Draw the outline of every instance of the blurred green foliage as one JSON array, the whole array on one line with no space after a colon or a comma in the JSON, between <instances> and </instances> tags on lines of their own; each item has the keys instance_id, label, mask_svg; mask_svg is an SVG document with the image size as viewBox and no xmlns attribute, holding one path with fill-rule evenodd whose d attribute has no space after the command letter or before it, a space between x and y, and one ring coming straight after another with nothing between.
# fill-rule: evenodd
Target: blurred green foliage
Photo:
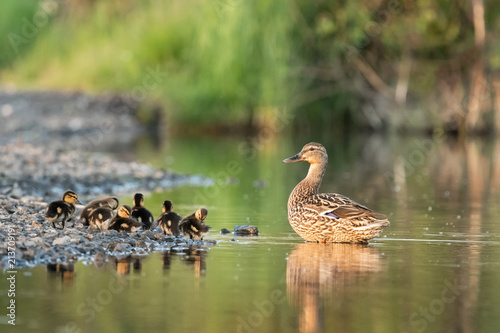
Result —
<instances>
[{"instance_id":1,"label":"blurred green foliage","mask_svg":"<svg viewBox=\"0 0 500 333\"><path fill-rule=\"evenodd\" d=\"M399 126L407 125L436 126L447 121L438 111L451 100L466 100L467 96L454 95L445 100L439 90L457 75L459 83L468 89L469 70L478 58L485 59L484 69L487 74L500 67L500 51L491 37L500 29L495 16L500 6L492 2L485 3L486 40L480 57L475 57L474 32L471 4L463 1L453 6L446 1L420 1L392 0L375 2L363 0L330 2L324 1L220 0L158 1L56 1L10 1L0 4L0 35L5 36L16 34L22 38L18 48L10 37L0 40L0 65L3 69L0 79L3 84L12 83L19 87L54 89L81 89L93 92L122 92L139 101L156 101L175 120L186 123L209 124L262 124L276 109L291 109L300 121L342 126L347 123L380 128L386 125ZM28 22L35 23L36 34L28 38L22 34ZM393 96L402 87L402 101ZM150 76L151 71L158 73L154 82ZM37 24L45 15L48 23ZM405 78L405 65L410 74ZM404 113L403 109L419 111Z\"/></svg>"}]
</instances>

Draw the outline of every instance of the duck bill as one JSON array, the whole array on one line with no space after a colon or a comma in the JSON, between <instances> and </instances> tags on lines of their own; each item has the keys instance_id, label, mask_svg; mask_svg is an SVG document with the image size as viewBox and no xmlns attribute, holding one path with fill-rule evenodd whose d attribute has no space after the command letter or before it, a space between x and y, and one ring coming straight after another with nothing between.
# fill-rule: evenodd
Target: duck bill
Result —
<instances>
[{"instance_id":1,"label":"duck bill","mask_svg":"<svg viewBox=\"0 0 500 333\"><path fill-rule=\"evenodd\" d=\"M83 205L82 202L81 202L78 200L76 200L76 203L82 205Z\"/></svg>"},{"instance_id":2,"label":"duck bill","mask_svg":"<svg viewBox=\"0 0 500 333\"><path fill-rule=\"evenodd\" d=\"M301 159L301 154L299 153L282 161L284 163L291 163L301 161L303 161L302 157Z\"/></svg>"}]
</instances>

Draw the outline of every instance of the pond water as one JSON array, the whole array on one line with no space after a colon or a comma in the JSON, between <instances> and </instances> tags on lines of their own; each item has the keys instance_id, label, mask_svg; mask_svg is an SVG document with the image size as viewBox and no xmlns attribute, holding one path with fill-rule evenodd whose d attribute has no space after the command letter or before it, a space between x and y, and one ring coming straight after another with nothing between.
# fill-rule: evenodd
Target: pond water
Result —
<instances>
[{"instance_id":1,"label":"pond water","mask_svg":"<svg viewBox=\"0 0 500 333\"><path fill-rule=\"evenodd\" d=\"M98 258L94 261L56 267L38 267L18 271L16 283L17 327L8 326L6 317L2 317L1 332L370 332L498 332L500 325L500 289L496 287L500 274L500 205L500 142L475 140L460 142L442 137L359 137L348 139L322 134L305 137L278 137L264 136L249 140L238 138L172 138L167 144L153 145L147 140L138 141L133 150L133 158L182 173L205 175L213 179L212 185L204 187L180 187L146 195L146 204L156 216L160 213L162 200L172 200L176 211L183 216L202 204L208 208L209 214L206 223L213 227L207 238L219 242L203 251L193 250L180 254L166 252L131 258ZM286 204L289 193L307 172L307 163L281 164L282 160L298 152L305 143L315 140L324 144L329 152L329 165L321 191L341 193L389 217L392 225L368 245L304 243L293 231L287 221ZM239 223L259 226L259 237L238 237L218 233L221 228L231 229ZM2 299L7 299L8 282L5 271L0 283Z\"/></svg>"}]
</instances>

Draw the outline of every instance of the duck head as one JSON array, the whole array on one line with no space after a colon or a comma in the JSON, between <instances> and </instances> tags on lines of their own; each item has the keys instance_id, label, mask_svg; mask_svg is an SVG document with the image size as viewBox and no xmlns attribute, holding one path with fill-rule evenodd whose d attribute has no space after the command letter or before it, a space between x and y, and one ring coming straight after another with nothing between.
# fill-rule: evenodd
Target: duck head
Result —
<instances>
[{"instance_id":1,"label":"duck head","mask_svg":"<svg viewBox=\"0 0 500 333\"><path fill-rule=\"evenodd\" d=\"M127 205L122 205L119 209L117 215L120 217L124 218L128 218L130 215L132 211L131 207Z\"/></svg>"},{"instance_id":2,"label":"duck head","mask_svg":"<svg viewBox=\"0 0 500 333\"><path fill-rule=\"evenodd\" d=\"M207 209L203 208L199 208L195 213L195 217L198 219L204 221L207 216L208 212Z\"/></svg>"},{"instance_id":3,"label":"duck head","mask_svg":"<svg viewBox=\"0 0 500 333\"><path fill-rule=\"evenodd\" d=\"M171 201L167 200L165 201L164 201L162 209L163 213L171 212L173 209L173 205Z\"/></svg>"},{"instance_id":4,"label":"duck head","mask_svg":"<svg viewBox=\"0 0 500 333\"><path fill-rule=\"evenodd\" d=\"M78 199L78 195L74 192L69 190L64 193L62 199L64 199L62 200L71 204L76 204L74 203L82 204Z\"/></svg>"},{"instance_id":5,"label":"duck head","mask_svg":"<svg viewBox=\"0 0 500 333\"><path fill-rule=\"evenodd\" d=\"M142 207L144 203L144 197L142 193L136 193L134 196L133 202L134 206Z\"/></svg>"},{"instance_id":6,"label":"duck head","mask_svg":"<svg viewBox=\"0 0 500 333\"><path fill-rule=\"evenodd\" d=\"M323 145L318 143L312 142L305 145L299 153L293 156L282 161L284 163L290 163L302 161L306 161L312 164L323 163L328 160L327 152Z\"/></svg>"}]
</instances>

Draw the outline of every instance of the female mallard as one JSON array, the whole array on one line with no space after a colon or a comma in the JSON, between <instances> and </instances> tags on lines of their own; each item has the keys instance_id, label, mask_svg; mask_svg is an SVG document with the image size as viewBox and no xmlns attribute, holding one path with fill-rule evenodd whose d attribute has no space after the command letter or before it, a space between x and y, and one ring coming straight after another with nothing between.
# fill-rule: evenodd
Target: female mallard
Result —
<instances>
[{"instance_id":1,"label":"female mallard","mask_svg":"<svg viewBox=\"0 0 500 333\"><path fill-rule=\"evenodd\" d=\"M282 161L288 163L306 161L310 163L308 174L293 190L288 201L288 219L293 229L303 238L307 241L326 242L366 243L381 233L383 228L390 225L389 221L382 215L374 212L368 208L353 201L343 195L332 193L318 193L328 162L328 156L325 148L319 143L312 142L305 145L299 153Z\"/></svg>"},{"instance_id":2,"label":"female mallard","mask_svg":"<svg viewBox=\"0 0 500 333\"><path fill-rule=\"evenodd\" d=\"M132 210L130 206L126 205L122 205L119 209L117 215L110 221L108 229L112 230L116 230L120 232L126 231L127 232L134 232L139 230L143 228L143 224L140 222L130 217Z\"/></svg>"},{"instance_id":3,"label":"female mallard","mask_svg":"<svg viewBox=\"0 0 500 333\"><path fill-rule=\"evenodd\" d=\"M72 217L76 210L75 203L82 204L78 200L78 195L74 192L69 190L63 193L62 200L53 201L49 204L45 215L47 220L52 223L53 227L56 229L55 222L62 222L62 229L65 225L65 222Z\"/></svg>"},{"instance_id":4,"label":"female mallard","mask_svg":"<svg viewBox=\"0 0 500 333\"><path fill-rule=\"evenodd\" d=\"M90 219L93 211L100 207L109 208L112 212L119 207L119 201L117 197L105 197L107 198L93 200L86 205L83 209L80 216L80 222L87 226L91 223ZM94 219L98 215L94 214Z\"/></svg>"},{"instance_id":5,"label":"female mallard","mask_svg":"<svg viewBox=\"0 0 500 333\"><path fill-rule=\"evenodd\" d=\"M143 229L145 230L149 230L154 220L154 218L152 214L149 210L144 207L144 198L143 194L139 193L134 194L133 202L134 206L132 209L132 214L131 212L132 217L139 221L139 222L143 223Z\"/></svg>"},{"instance_id":6,"label":"female mallard","mask_svg":"<svg viewBox=\"0 0 500 333\"><path fill-rule=\"evenodd\" d=\"M162 229L165 235L172 235L176 236L180 235L179 226L179 221L181 220L181 216L173 211L173 205L171 201L167 200L163 203L162 209L162 213L159 217L157 221L158 226Z\"/></svg>"},{"instance_id":7,"label":"female mallard","mask_svg":"<svg viewBox=\"0 0 500 333\"><path fill-rule=\"evenodd\" d=\"M203 240L203 237L209 232L210 226L205 225L204 221L208 213L207 209L203 208L199 208L197 211L187 216L180 222L179 227L180 230L184 236L194 240L198 240L199 239Z\"/></svg>"}]
</instances>

